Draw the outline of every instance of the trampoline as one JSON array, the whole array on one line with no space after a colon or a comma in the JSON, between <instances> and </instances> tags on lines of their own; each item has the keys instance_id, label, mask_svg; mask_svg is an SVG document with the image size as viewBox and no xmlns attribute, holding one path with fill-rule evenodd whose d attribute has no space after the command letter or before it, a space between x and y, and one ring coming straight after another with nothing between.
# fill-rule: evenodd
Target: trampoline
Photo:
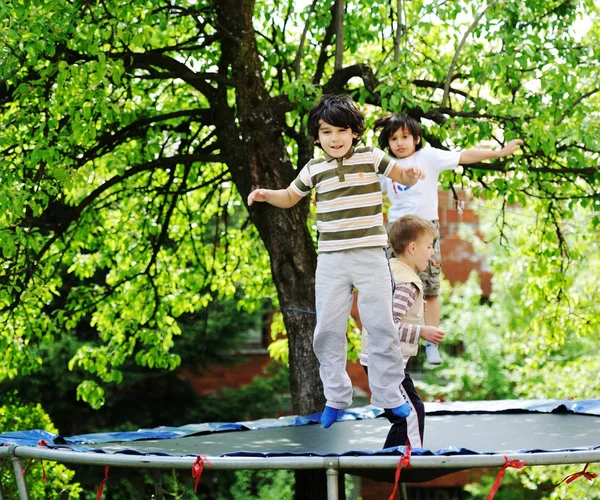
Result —
<instances>
[{"instance_id":1,"label":"trampoline","mask_svg":"<svg viewBox=\"0 0 600 500\"><path fill-rule=\"evenodd\" d=\"M338 499L338 474L346 473L392 482L398 465L404 461L400 482L425 481L460 470L470 468L507 466L521 460L528 466L600 462L600 399L589 400L557 400L426 403L425 447L409 449L403 446L381 449L391 426L379 410L370 406L349 410L332 428L324 429L318 424L320 415L294 416L248 422L191 424L181 427L163 427L127 432L102 433L65 437L38 430L30 430L0 434L0 456L11 457L21 500L29 497L22 459L35 459L91 465L162 469L190 469L207 460L214 470L299 469L326 469L327 475L328 499Z\"/></svg>"}]
</instances>

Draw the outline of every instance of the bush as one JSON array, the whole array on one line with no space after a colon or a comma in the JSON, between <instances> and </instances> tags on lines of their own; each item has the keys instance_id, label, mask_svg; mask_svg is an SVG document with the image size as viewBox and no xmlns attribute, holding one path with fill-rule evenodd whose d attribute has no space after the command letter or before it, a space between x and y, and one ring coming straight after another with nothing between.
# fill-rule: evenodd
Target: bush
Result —
<instances>
[{"instance_id":1,"label":"bush","mask_svg":"<svg viewBox=\"0 0 600 500\"><path fill-rule=\"evenodd\" d=\"M23 463L26 468L26 478L31 498L65 499L71 498L77 499L82 491L80 484L73 481L74 472L64 465L46 461L41 464L37 460ZM0 396L0 433L10 432L27 429L40 429L54 433L58 432L40 404L22 404L14 392ZM5 498L10 499L15 499L19 497L16 483L10 459L6 458L3 465L0 469L0 478ZM43 483L43 474L45 470L47 481Z\"/></svg>"}]
</instances>

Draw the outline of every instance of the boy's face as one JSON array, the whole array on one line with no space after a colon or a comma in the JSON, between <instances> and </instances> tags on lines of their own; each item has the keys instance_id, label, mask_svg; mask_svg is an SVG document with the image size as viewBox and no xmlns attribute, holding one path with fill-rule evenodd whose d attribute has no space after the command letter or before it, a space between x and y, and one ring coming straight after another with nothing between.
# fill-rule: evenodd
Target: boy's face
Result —
<instances>
[{"instance_id":1,"label":"boy's face","mask_svg":"<svg viewBox=\"0 0 600 500\"><path fill-rule=\"evenodd\" d=\"M420 137L416 140L405 126L404 128L398 129L389 137L389 148L397 158L406 158L415 153L416 147L420 141Z\"/></svg>"},{"instance_id":2,"label":"boy's face","mask_svg":"<svg viewBox=\"0 0 600 500\"><path fill-rule=\"evenodd\" d=\"M433 245L434 241L434 237L428 233L423 233L415 242L413 257L414 257L414 264L418 271L423 271L427 268L428 264L434 253L434 249Z\"/></svg>"},{"instance_id":3,"label":"boy's face","mask_svg":"<svg viewBox=\"0 0 600 500\"><path fill-rule=\"evenodd\" d=\"M341 158L349 151L353 144L353 141L356 135L351 128L337 127L321 120L319 122L318 142L326 153L335 158Z\"/></svg>"}]
</instances>

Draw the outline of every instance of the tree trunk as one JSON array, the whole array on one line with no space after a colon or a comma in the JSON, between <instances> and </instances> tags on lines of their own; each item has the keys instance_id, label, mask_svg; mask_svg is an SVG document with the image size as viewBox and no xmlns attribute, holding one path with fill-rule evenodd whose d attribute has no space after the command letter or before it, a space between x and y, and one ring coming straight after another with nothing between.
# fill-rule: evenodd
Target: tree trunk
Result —
<instances>
[{"instance_id":1,"label":"tree trunk","mask_svg":"<svg viewBox=\"0 0 600 500\"><path fill-rule=\"evenodd\" d=\"M287 154L283 137L284 116L276 116L274 103L266 90L252 23L254 0L219 0L214 3L223 33L222 51L236 83L236 105L235 122L233 116L218 118L229 123L229 128L219 128L224 134L219 137L222 153L226 156L233 180L244 199L256 187L275 189L286 188L297 174ZM316 317L315 312L314 280L316 268L316 252L307 225L309 202L306 198L293 209L282 210L261 202L249 207L249 213L270 255L272 276L276 286L289 341L290 387L294 414L305 414L321 410L324 404L323 390L318 371L318 364L312 348L312 340ZM324 471L305 472L298 474L296 484L296 499L326 499ZM222 92L218 114L233 113L227 106L226 95Z\"/></svg>"},{"instance_id":2,"label":"tree trunk","mask_svg":"<svg viewBox=\"0 0 600 500\"><path fill-rule=\"evenodd\" d=\"M283 137L284 116L276 116L274 104L265 87L252 24L254 0L222 0L215 3L220 24L228 34L235 33L235 40L223 33L223 51L228 60L236 87L236 118L240 128L236 130L231 124L233 116L226 117L231 127L219 138L222 152L227 159L233 179L244 200L255 187L278 189L287 187L297 174L287 154ZM283 210L261 202L249 208L249 213L270 255L273 280L276 286L289 340L290 384L294 412L300 415L320 410L324 402L317 361L312 349L312 337L315 324L314 279L316 268L316 251L307 227L308 199L291 209ZM226 113L222 99L218 113Z\"/></svg>"}]
</instances>

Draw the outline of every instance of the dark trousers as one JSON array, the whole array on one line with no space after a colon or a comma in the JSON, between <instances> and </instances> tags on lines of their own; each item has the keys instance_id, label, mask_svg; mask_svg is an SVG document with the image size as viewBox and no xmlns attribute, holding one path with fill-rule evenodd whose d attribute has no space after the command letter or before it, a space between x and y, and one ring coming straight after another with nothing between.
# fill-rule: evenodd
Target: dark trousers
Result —
<instances>
[{"instance_id":1,"label":"dark trousers","mask_svg":"<svg viewBox=\"0 0 600 500\"><path fill-rule=\"evenodd\" d=\"M424 435L425 415L424 403L417 392L412 379L409 374L405 371L405 377L401 384L402 389L409 400L412 408L411 413L407 418L396 417L389 409L384 410L384 414L392 425L385 442L383 448L410 445L414 447L422 447ZM420 437L420 443L416 442L411 442L410 435L415 436L416 431ZM364 369L368 376L368 368L363 365ZM414 436L412 441L415 441ZM409 434L409 427L411 431Z\"/></svg>"}]
</instances>

